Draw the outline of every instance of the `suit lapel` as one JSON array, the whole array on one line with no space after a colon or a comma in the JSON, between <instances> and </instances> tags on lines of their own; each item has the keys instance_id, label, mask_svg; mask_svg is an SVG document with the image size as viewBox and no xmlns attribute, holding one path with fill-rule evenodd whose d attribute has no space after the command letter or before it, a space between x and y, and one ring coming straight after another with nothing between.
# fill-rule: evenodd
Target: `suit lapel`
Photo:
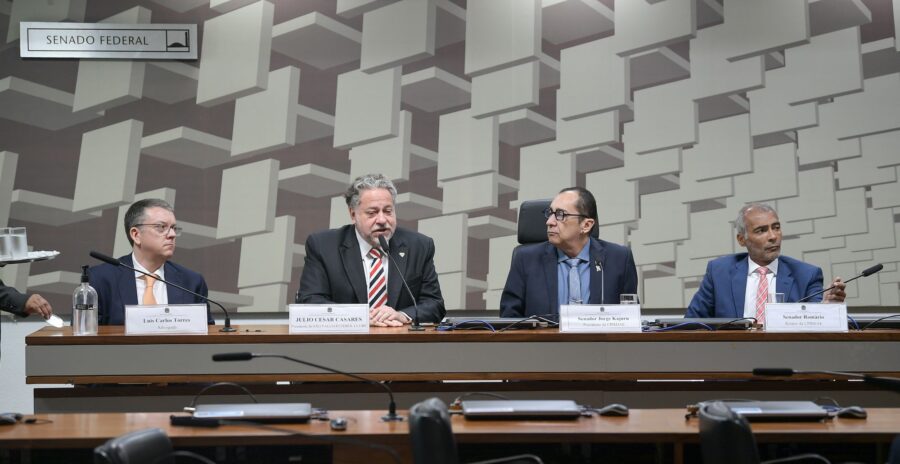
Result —
<instances>
[{"instance_id":1,"label":"suit lapel","mask_svg":"<svg viewBox=\"0 0 900 464\"><path fill-rule=\"evenodd\" d=\"M749 268L748 257L745 257L736 263L732 269L731 274L731 285L732 289L735 313L732 317L742 317L744 313L744 309L747 280L747 275Z\"/></svg>"},{"instance_id":2,"label":"suit lapel","mask_svg":"<svg viewBox=\"0 0 900 464\"><path fill-rule=\"evenodd\" d=\"M173 286L166 285L167 301L171 304L185 304L192 303L192 296L184 292ZM185 286L183 275L173 266L167 261L164 265L165 277L167 281L181 286Z\"/></svg>"},{"instance_id":3,"label":"suit lapel","mask_svg":"<svg viewBox=\"0 0 900 464\"><path fill-rule=\"evenodd\" d=\"M409 256L409 252L408 247L405 242L395 236L388 245L391 251L391 260L389 264L388 281L388 306L397 309L398 301L403 293L401 275L405 276L405 273Z\"/></svg>"},{"instance_id":4,"label":"suit lapel","mask_svg":"<svg viewBox=\"0 0 900 464\"><path fill-rule=\"evenodd\" d=\"M590 276L590 291L589 304L604 304L605 294L605 287L604 283L606 270L601 266L606 262L605 257L605 248L600 241L591 239L589 270ZM601 273L600 269L604 269Z\"/></svg>"},{"instance_id":5,"label":"suit lapel","mask_svg":"<svg viewBox=\"0 0 900 464\"><path fill-rule=\"evenodd\" d=\"M796 298L791 298L790 291L793 285L794 280L791 269L783 259L779 259L778 272L776 276L776 293L781 293L785 295L785 302L791 301L793 299L799 299L801 295Z\"/></svg>"},{"instance_id":6,"label":"suit lapel","mask_svg":"<svg viewBox=\"0 0 900 464\"><path fill-rule=\"evenodd\" d=\"M121 271L118 276L118 289L123 306L126 305L135 305L139 304L137 296L136 282L134 274L135 272L123 267L119 267ZM134 263L130 254L120 258L120 261L134 268Z\"/></svg>"},{"instance_id":7,"label":"suit lapel","mask_svg":"<svg viewBox=\"0 0 900 464\"><path fill-rule=\"evenodd\" d=\"M543 262L542 267L544 271L548 297L550 301L550 314L559 314L558 279L557 273L558 265L556 250L549 242L544 243Z\"/></svg>"},{"instance_id":8,"label":"suit lapel","mask_svg":"<svg viewBox=\"0 0 900 464\"><path fill-rule=\"evenodd\" d=\"M346 229L345 235L340 247L340 256L348 279L354 291L358 303L367 303L367 286L365 272L361 259L358 241L355 232L355 228L352 226Z\"/></svg>"}]
</instances>

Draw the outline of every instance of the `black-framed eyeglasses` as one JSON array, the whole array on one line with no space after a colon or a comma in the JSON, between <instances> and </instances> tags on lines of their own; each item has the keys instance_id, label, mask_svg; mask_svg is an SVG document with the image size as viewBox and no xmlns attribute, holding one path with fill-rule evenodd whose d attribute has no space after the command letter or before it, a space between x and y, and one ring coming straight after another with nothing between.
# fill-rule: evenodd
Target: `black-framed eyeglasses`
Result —
<instances>
[{"instance_id":1,"label":"black-framed eyeglasses","mask_svg":"<svg viewBox=\"0 0 900 464\"><path fill-rule=\"evenodd\" d=\"M543 211L544 218L548 220L551 215L555 216L556 220L561 222L567 220L565 219L571 216L587 218L589 216L585 215L572 213L569 213L561 209L553 210L550 208L545 208Z\"/></svg>"},{"instance_id":2,"label":"black-framed eyeglasses","mask_svg":"<svg viewBox=\"0 0 900 464\"><path fill-rule=\"evenodd\" d=\"M183 228L179 226L173 225L170 226L165 224L134 224L133 227L139 227L144 226L151 227L158 233L162 235L166 235L170 229L173 231L175 236L180 236L182 232Z\"/></svg>"}]
</instances>

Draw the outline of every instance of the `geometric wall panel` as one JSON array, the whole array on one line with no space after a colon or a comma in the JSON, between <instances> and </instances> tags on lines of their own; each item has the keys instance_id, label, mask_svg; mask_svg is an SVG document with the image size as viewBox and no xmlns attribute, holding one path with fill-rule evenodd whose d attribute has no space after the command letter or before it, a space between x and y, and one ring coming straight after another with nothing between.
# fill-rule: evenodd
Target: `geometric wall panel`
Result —
<instances>
[{"instance_id":1,"label":"geometric wall panel","mask_svg":"<svg viewBox=\"0 0 900 464\"><path fill-rule=\"evenodd\" d=\"M196 101L200 105L211 107L266 88L269 69L274 8L269 1L261 1L205 21L203 29L202 53L200 59L198 88ZM228 80L221 77L229 76Z\"/></svg>"},{"instance_id":2,"label":"geometric wall panel","mask_svg":"<svg viewBox=\"0 0 900 464\"><path fill-rule=\"evenodd\" d=\"M436 23L436 8L433 0L404 0L364 13L363 18L362 41L360 69L369 73L397 66L424 58L434 54Z\"/></svg>"},{"instance_id":3,"label":"geometric wall panel","mask_svg":"<svg viewBox=\"0 0 900 464\"><path fill-rule=\"evenodd\" d=\"M296 110L299 97L300 70L293 67L286 67L270 72L266 90L236 99L231 151L232 157L253 155L293 145L296 140L297 118Z\"/></svg>"},{"instance_id":4,"label":"geometric wall panel","mask_svg":"<svg viewBox=\"0 0 900 464\"><path fill-rule=\"evenodd\" d=\"M277 52L319 69L330 69L359 59L360 53L361 32L322 14L314 12L276 25L272 29L272 49ZM323 47L322 43L327 43L329 47Z\"/></svg>"},{"instance_id":5,"label":"geometric wall panel","mask_svg":"<svg viewBox=\"0 0 900 464\"><path fill-rule=\"evenodd\" d=\"M696 0L668 0L659 2L633 1L617 2L615 11L617 48L619 56L624 56L647 50L692 37L696 31Z\"/></svg>"},{"instance_id":6,"label":"geometric wall panel","mask_svg":"<svg viewBox=\"0 0 900 464\"><path fill-rule=\"evenodd\" d=\"M734 50L729 59L735 61L751 56L803 43L809 39L809 30L807 6L807 0L758 0L750 2L739 0L724 0L724 23L729 33L729 39L734 45Z\"/></svg>"},{"instance_id":7,"label":"geometric wall panel","mask_svg":"<svg viewBox=\"0 0 900 464\"><path fill-rule=\"evenodd\" d=\"M537 0L496 0L485 2L472 2L467 4L466 19L465 74L472 76L492 71L504 67L535 59L541 48L541 2Z\"/></svg>"},{"instance_id":8,"label":"geometric wall panel","mask_svg":"<svg viewBox=\"0 0 900 464\"><path fill-rule=\"evenodd\" d=\"M539 65L537 61L531 61L473 77L471 86L472 96L472 104L471 111L473 117L480 118L538 105L538 79Z\"/></svg>"},{"instance_id":9,"label":"geometric wall panel","mask_svg":"<svg viewBox=\"0 0 900 464\"><path fill-rule=\"evenodd\" d=\"M220 195L217 232L217 238L227 238L272 231L274 226L279 163L277 160L265 160L222 170L222 186Z\"/></svg>"},{"instance_id":10,"label":"geometric wall panel","mask_svg":"<svg viewBox=\"0 0 900 464\"><path fill-rule=\"evenodd\" d=\"M87 0L31 0L13 2L9 11L9 29L5 42L9 43L19 39L19 25L21 21L70 21L79 22L84 20Z\"/></svg>"},{"instance_id":11,"label":"geometric wall panel","mask_svg":"<svg viewBox=\"0 0 900 464\"><path fill-rule=\"evenodd\" d=\"M362 71L352 71L339 75L337 81L337 96L335 114L334 148L344 149L397 135L398 123L398 116L400 109L400 68L396 67L369 74Z\"/></svg>"},{"instance_id":12,"label":"geometric wall panel","mask_svg":"<svg viewBox=\"0 0 900 464\"><path fill-rule=\"evenodd\" d=\"M614 38L610 37L563 49L561 53L560 65L561 85L557 96L558 118L566 120L595 113L624 107L631 104L628 84L630 79L628 58L621 58L615 54Z\"/></svg>"},{"instance_id":13,"label":"geometric wall panel","mask_svg":"<svg viewBox=\"0 0 900 464\"><path fill-rule=\"evenodd\" d=\"M691 79L678 81L634 92L634 122L631 128L634 134L630 134L634 151L638 154L642 153L687 145L697 142L697 105L691 98Z\"/></svg>"},{"instance_id":14,"label":"geometric wall panel","mask_svg":"<svg viewBox=\"0 0 900 464\"><path fill-rule=\"evenodd\" d=\"M553 44L557 45L611 31L614 27L615 13L601 2L594 0L542 0L542 34L544 39Z\"/></svg>"},{"instance_id":15,"label":"geometric wall panel","mask_svg":"<svg viewBox=\"0 0 900 464\"><path fill-rule=\"evenodd\" d=\"M137 179L138 164L143 127L143 122L132 119L85 133L82 139L73 204L73 211L93 210L130 202L134 196Z\"/></svg>"}]
</instances>

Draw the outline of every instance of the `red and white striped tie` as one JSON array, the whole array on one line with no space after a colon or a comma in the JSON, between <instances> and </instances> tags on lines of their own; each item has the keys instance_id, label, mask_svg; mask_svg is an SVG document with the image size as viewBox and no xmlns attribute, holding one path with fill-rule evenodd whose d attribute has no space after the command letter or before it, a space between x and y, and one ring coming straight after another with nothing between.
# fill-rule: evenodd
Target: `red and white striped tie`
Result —
<instances>
[{"instance_id":1,"label":"red and white striped tie","mask_svg":"<svg viewBox=\"0 0 900 464\"><path fill-rule=\"evenodd\" d=\"M757 271L759 275L759 280L756 297L756 319L758 324L763 325L765 324L765 307L768 297L768 280L766 276L768 271L767 267L759 267Z\"/></svg>"},{"instance_id":2,"label":"red and white striped tie","mask_svg":"<svg viewBox=\"0 0 900 464\"><path fill-rule=\"evenodd\" d=\"M385 304L387 299L386 276L384 270L382 256L378 249L372 248L368 254L372 260L368 277L368 304L370 309L379 307Z\"/></svg>"}]
</instances>

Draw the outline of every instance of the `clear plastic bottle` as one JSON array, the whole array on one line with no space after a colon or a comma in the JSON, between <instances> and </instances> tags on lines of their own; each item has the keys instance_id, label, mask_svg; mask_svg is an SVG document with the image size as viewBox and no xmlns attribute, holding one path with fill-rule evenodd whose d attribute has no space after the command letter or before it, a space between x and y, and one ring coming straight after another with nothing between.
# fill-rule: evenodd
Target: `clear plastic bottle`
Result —
<instances>
[{"instance_id":1,"label":"clear plastic bottle","mask_svg":"<svg viewBox=\"0 0 900 464\"><path fill-rule=\"evenodd\" d=\"M98 330L98 296L96 290L90 286L87 270L88 266L82 266L83 271L80 286L75 289L73 296L73 307L72 326L74 335L96 335Z\"/></svg>"}]
</instances>

